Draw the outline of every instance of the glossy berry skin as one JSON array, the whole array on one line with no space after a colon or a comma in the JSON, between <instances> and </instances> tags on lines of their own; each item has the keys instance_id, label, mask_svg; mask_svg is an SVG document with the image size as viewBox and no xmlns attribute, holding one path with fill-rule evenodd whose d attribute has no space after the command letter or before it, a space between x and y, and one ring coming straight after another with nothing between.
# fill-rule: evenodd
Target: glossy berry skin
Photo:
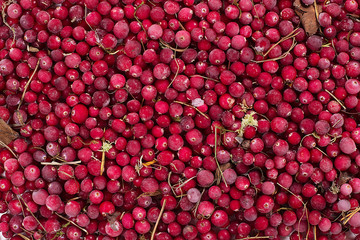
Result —
<instances>
[{"instance_id":1,"label":"glossy berry skin","mask_svg":"<svg viewBox=\"0 0 360 240\"><path fill-rule=\"evenodd\" d=\"M87 107L82 104L77 104L79 105L74 106L71 112L71 119L76 123L80 124L84 123L88 116L88 111Z\"/></svg>"}]
</instances>

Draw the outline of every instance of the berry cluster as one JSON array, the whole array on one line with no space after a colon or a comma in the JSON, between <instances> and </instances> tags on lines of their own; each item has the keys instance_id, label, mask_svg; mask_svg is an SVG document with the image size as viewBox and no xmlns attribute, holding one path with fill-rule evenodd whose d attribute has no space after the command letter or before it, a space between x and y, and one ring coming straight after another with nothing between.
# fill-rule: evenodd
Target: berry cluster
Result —
<instances>
[{"instance_id":1,"label":"berry cluster","mask_svg":"<svg viewBox=\"0 0 360 240\"><path fill-rule=\"evenodd\" d=\"M0 129L9 129L0 133L0 214L0 230L5 238L16 240L221 240L248 239L333 240L360 239L360 128L357 124L360 120L360 0L98 0L0 0L1 12L0 29ZM18 133L18 137L9 139L11 129Z\"/></svg>"}]
</instances>

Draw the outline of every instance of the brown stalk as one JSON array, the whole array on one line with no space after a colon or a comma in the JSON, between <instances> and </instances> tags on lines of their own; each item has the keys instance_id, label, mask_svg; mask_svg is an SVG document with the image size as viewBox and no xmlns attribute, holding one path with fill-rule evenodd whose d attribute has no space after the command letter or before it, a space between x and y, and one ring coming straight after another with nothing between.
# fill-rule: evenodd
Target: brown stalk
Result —
<instances>
[{"instance_id":1,"label":"brown stalk","mask_svg":"<svg viewBox=\"0 0 360 240\"><path fill-rule=\"evenodd\" d=\"M257 236L253 237L246 237L238 239L234 239L237 240L241 240L256 239L268 239L271 237L269 236Z\"/></svg>"},{"instance_id":2,"label":"brown stalk","mask_svg":"<svg viewBox=\"0 0 360 240\"><path fill-rule=\"evenodd\" d=\"M179 24L182 30L186 30L180 21L179 20Z\"/></svg>"},{"instance_id":3,"label":"brown stalk","mask_svg":"<svg viewBox=\"0 0 360 240\"><path fill-rule=\"evenodd\" d=\"M217 82L221 82L219 80L215 79L200 75L193 75L189 77L201 77L205 79L210 80Z\"/></svg>"},{"instance_id":4,"label":"brown stalk","mask_svg":"<svg viewBox=\"0 0 360 240\"><path fill-rule=\"evenodd\" d=\"M88 234L87 230L79 226L79 225L72 221L62 216L56 212L54 212L57 216L66 221L69 223L70 223L86 233L87 234Z\"/></svg>"},{"instance_id":5,"label":"brown stalk","mask_svg":"<svg viewBox=\"0 0 360 240\"><path fill-rule=\"evenodd\" d=\"M75 161L71 162L61 162L63 163L55 162L42 162L39 164L44 165L58 166L65 165L76 165L81 163L81 161Z\"/></svg>"},{"instance_id":6,"label":"brown stalk","mask_svg":"<svg viewBox=\"0 0 360 240\"><path fill-rule=\"evenodd\" d=\"M102 175L104 171L105 165L105 151L102 151L102 157L101 162L100 175Z\"/></svg>"},{"instance_id":7,"label":"brown stalk","mask_svg":"<svg viewBox=\"0 0 360 240\"><path fill-rule=\"evenodd\" d=\"M39 49L31 46L27 45L27 51L29 52L33 52L34 53L39 52Z\"/></svg>"},{"instance_id":8,"label":"brown stalk","mask_svg":"<svg viewBox=\"0 0 360 240\"><path fill-rule=\"evenodd\" d=\"M40 59L38 59L36 66L32 74L29 79L24 88L24 90L21 97L20 102L18 106L17 110L19 110L23 101L28 88L32 80L33 79L38 68L40 63Z\"/></svg>"},{"instance_id":9,"label":"brown stalk","mask_svg":"<svg viewBox=\"0 0 360 240\"><path fill-rule=\"evenodd\" d=\"M155 235L156 231L157 228L163 213L165 208L166 202L166 198L164 201L161 209L157 220L152 233L151 236L151 240L154 240Z\"/></svg>"},{"instance_id":10,"label":"brown stalk","mask_svg":"<svg viewBox=\"0 0 360 240\"><path fill-rule=\"evenodd\" d=\"M142 1L144 2L141 2L141 4L138 4L140 5L136 7L134 13L134 17L138 23L139 23L146 35L147 35L147 32L144 27L142 23L138 18L136 15L137 10L146 2Z\"/></svg>"},{"instance_id":11,"label":"brown stalk","mask_svg":"<svg viewBox=\"0 0 360 240\"><path fill-rule=\"evenodd\" d=\"M342 102L334 95L329 91L326 89L324 90L332 97L342 106L345 111L346 109L346 108Z\"/></svg>"},{"instance_id":12,"label":"brown stalk","mask_svg":"<svg viewBox=\"0 0 360 240\"><path fill-rule=\"evenodd\" d=\"M22 201L26 207L26 208L28 211L34 218L43 229L45 232L46 232L45 228L42 224L32 212L25 201L23 199L20 194L19 197Z\"/></svg>"},{"instance_id":13,"label":"brown stalk","mask_svg":"<svg viewBox=\"0 0 360 240\"><path fill-rule=\"evenodd\" d=\"M6 26L12 31L13 35L13 44L15 44L15 38L16 34L15 29L8 24L6 20L6 17L5 8L10 5L10 4L14 2L13 0L8 0L10 1L7 1L3 3L2 4L2 10L1 10L3 22L5 25Z\"/></svg>"},{"instance_id":14,"label":"brown stalk","mask_svg":"<svg viewBox=\"0 0 360 240\"><path fill-rule=\"evenodd\" d=\"M350 213L346 215L347 216L342 219L343 221L344 219L343 223L344 225L347 224L347 223L356 213L360 211L360 207L357 207L357 208L351 211L350 212Z\"/></svg>"},{"instance_id":15,"label":"brown stalk","mask_svg":"<svg viewBox=\"0 0 360 240\"><path fill-rule=\"evenodd\" d=\"M161 39L160 38L160 42L163 47L164 48L168 48L174 51L179 52L183 52L188 48L183 49L179 49L171 47L170 45Z\"/></svg>"},{"instance_id":16,"label":"brown stalk","mask_svg":"<svg viewBox=\"0 0 360 240\"><path fill-rule=\"evenodd\" d=\"M87 8L86 4L84 4L85 8L85 12L84 17L85 15L84 19L89 28L93 31L94 31L96 38L96 44L100 47L107 53L111 55L113 55L119 52L121 50L118 50L114 52L109 51L109 49L105 48L102 44L98 34L95 29L93 29L89 23L88 23L86 19L87 13Z\"/></svg>"},{"instance_id":17,"label":"brown stalk","mask_svg":"<svg viewBox=\"0 0 360 240\"><path fill-rule=\"evenodd\" d=\"M195 176L192 177L188 179L178 186L174 187L177 189L182 187L187 183L193 179L197 177Z\"/></svg>"},{"instance_id":18,"label":"brown stalk","mask_svg":"<svg viewBox=\"0 0 360 240\"><path fill-rule=\"evenodd\" d=\"M290 50L288 50L280 56L275 58L269 59L265 59L257 61L252 61L256 63L261 63L271 61L275 61L280 60L286 57L296 45L298 43L295 40L295 38L293 38L294 40L292 46L288 49Z\"/></svg>"},{"instance_id":19,"label":"brown stalk","mask_svg":"<svg viewBox=\"0 0 360 240\"><path fill-rule=\"evenodd\" d=\"M278 185L285 190L298 199L303 205L305 213L306 213L308 226L308 230L307 234L306 239L308 239L308 235L310 230L310 224L308 220L308 213L306 205L301 198L298 198L300 197L296 195L291 191L283 186L279 183L276 184ZM301 216L301 218L299 221L300 224L300 220L303 218Z\"/></svg>"},{"instance_id":20,"label":"brown stalk","mask_svg":"<svg viewBox=\"0 0 360 240\"><path fill-rule=\"evenodd\" d=\"M106 152L108 152L111 148L111 146L112 148L111 143L110 143L103 138L102 141L102 146L100 151L102 152L101 166L100 171L100 175L102 175L105 169L105 156ZM104 131L105 133L105 129L104 127Z\"/></svg>"},{"instance_id":21,"label":"brown stalk","mask_svg":"<svg viewBox=\"0 0 360 240\"><path fill-rule=\"evenodd\" d=\"M19 157L14 153L12 149L3 142L0 140L0 145L8 149L16 159L17 158Z\"/></svg>"},{"instance_id":22,"label":"brown stalk","mask_svg":"<svg viewBox=\"0 0 360 240\"><path fill-rule=\"evenodd\" d=\"M17 198L20 204L23 216L25 216L25 214L23 206L20 199L19 195L17 195Z\"/></svg>"},{"instance_id":23,"label":"brown stalk","mask_svg":"<svg viewBox=\"0 0 360 240\"><path fill-rule=\"evenodd\" d=\"M170 179L172 172L170 171L168 175L168 179L167 180L170 187L174 195L175 197L176 195L176 194L174 190L174 188L171 184Z\"/></svg>"},{"instance_id":24,"label":"brown stalk","mask_svg":"<svg viewBox=\"0 0 360 240\"><path fill-rule=\"evenodd\" d=\"M299 29L297 28L295 29L290 33L286 36L281 39L276 43L270 47L268 51L264 54L264 58L265 57L268 55L271 50L284 41L288 40L289 39L294 37L300 33L299 31L297 32L295 32Z\"/></svg>"},{"instance_id":25,"label":"brown stalk","mask_svg":"<svg viewBox=\"0 0 360 240\"><path fill-rule=\"evenodd\" d=\"M149 196L151 197L161 195L161 191L159 190L154 191L156 192L145 192L139 195L137 198L138 199L141 197L145 196Z\"/></svg>"},{"instance_id":26,"label":"brown stalk","mask_svg":"<svg viewBox=\"0 0 360 240\"><path fill-rule=\"evenodd\" d=\"M31 239L27 237L19 233L17 234L15 234L21 237L21 238L25 240L29 240Z\"/></svg>"},{"instance_id":27,"label":"brown stalk","mask_svg":"<svg viewBox=\"0 0 360 240\"><path fill-rule=\"evenodd\" d=\"M217 129L222 130L216 126L215 127L215 152L214 156L217 166L219 172L222 179L225 184L226 188L228 186L224 176L220 165L217 159L217 155L216 157L217 153Z\"/></svg>"},{"instance_id":28,"label":"brown stalk","mask_svg":"<svg viewBox=\"0 0 360 240\"><path fill-rule=\"evenodd\" d=\"M180 68L179 63L178 65L178 60L176 58L176 51L174 51L174 60L177 66L176 74L175 75L170 83L167 88L169 88L172 84L178 75Z\"/></svg>"},{"instance_id":29,"label":"brown stalk","mask_svg":"<svg viewBox=\"0 0 360 240\"><path fill-rule=\"evenodd\" d=\"M315 15L317 22L319 22L319 13L317 4L316 0L314 1L314 5Z\"/></svg>"},{"instance_id":30,"label":"brown stalk","mask_svg":"<svg viewBox=\"0 0 360 240\"><path fill-rule=\"evenodd\" d=\"M326 153L319 148L318 147L314 147L321 152L323 154L328 157L329 157Z\"/></svg>"},{"instance_id":31,"label":"brown stalk","mask_svg":"<svg viewBox=\"0 0 360 240\"><path fill-rule=\"evenodd\" d=\"M198 108L195 107L186 103L178 101L173 101L176 103L178 103L189 107L193 108L202 115L206 118L209 119L209 117L198 109Z\"/></svg>"},{"instance_id":32,"label":"brown stalk","mask_svg":"<svg viewBox=\"0 0 360 240\"><path fill-rule=\"evenodd\" d=\"M200 201L205 191L205 190L204 188L201 194L200 199L196 204L194 211L194 215L197 219L197 213L198 207L200 203Z\"/></svg>"}]
</instances>

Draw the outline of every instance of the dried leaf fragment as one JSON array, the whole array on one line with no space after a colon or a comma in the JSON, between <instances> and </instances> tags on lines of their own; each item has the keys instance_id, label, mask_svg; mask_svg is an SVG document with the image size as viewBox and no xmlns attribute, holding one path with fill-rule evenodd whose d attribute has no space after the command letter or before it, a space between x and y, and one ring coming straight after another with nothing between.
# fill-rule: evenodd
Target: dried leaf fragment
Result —
<instances>
[{"instance_id":1,"label":"dried leaf fragment","mask_svg":"<svg viewBox=\"0 0 360 240\"><path fill-rule=\"evenodd\" d=\"M231 168L231 163L228 163L220 165L220 168L217 168L215 174L215 178L217 181L217 185L220 184L221 179L221 175L220 171L224 172L227 169Z\"/></svg>"},{"instance_id":2,"label":"dried leaf fragment","mask_svg":"<svg viewBox=\"0 0 360 240\"><path fill-rule=\"evenodd\" d=\"M319 28L319 24L317 20L317 15L322 12L322 8L321 6L316 4L312 5L306 7L302 5L300 0L295 0L293 4L296 13L300 18L302 24L305 30L308 35L313 35L317 32Z\"/></svg>"},{"instance_id":3,"label":"dried leaf fragment","mask_svg":"<svg viewBox=\"0 0 360 240\"><path fill-rule=\"evenodd\" d=\"M0 119L0 141L7 145L12 141L18 137L19 136L17 132L16 132L2 119Z\"/></svg>"}]
</instances>

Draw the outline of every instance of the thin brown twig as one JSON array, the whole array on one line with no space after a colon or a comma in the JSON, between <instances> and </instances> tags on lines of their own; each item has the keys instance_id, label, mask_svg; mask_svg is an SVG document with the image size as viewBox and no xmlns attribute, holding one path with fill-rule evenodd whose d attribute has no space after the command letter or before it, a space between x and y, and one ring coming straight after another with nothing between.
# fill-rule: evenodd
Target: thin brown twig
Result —
<instances>
[{"instance_id":1,"label":"thin brown twig","mask_svg":"<svg viewBox=\"0 0 360 240\"><path fill-rule=\"evenodd\" d=\"M200 203L200 201L205 191L205 187L202 192L199 200L196 204L195 208L194 209L194 215L197 219L197 213L198 207Z\"/></svg>"},{"instance_id":2,"label":"thin brown twig","mask_svg":"<svg viewBox=\"0 0 360 240\"><path fill-rule=\"evenodd\" d=\"M352 115L359 115L360 113L360 112L356 112L354 113L348 112L344 110L341 110L341 112Z\"/></svg>"},{"instance_id":3,"label":"thin brown twig","mask_svg":"<svg viewBox=\"0 0 360 240\"><path fill-rule=\"evenodd\" d=\"M170 171L168 175L168 179L167 180L170 187L174 195L175 197L176 195L176 194L174 190L172 185L171 184L170 179L172 172Z\"/></svg>"},{"instance_id":4,"label":"thin brown twig","mask_svg":"<svg viewBox=\"0 0 360 240\"><path fill-rule=\"evenodd\" d=\"M201 112L198 108L186 103L179 101L175 101L173 102L178 103L189 107L193 108L202 115L206 118L209 119L209 118L205 113Z\"/></svg>"},{"instance_id":5,"label":"thin brown twig","mask_svg":"<svg viewBox=\"0 0 360 240\"><path fill-rule=\"evenodd\" d=\"M74 161L72 162L61 162L63 163L55 162L42 162L39 164L44 165L50 165L54 166L69 165L76 165L81 163L81 161Z\"/></svg>"},{"instance_id":6,"label":"thin brown twig","mask_svg":"<svg viewBox=\"0 0 360 240\"><path fill-rule=\"evenodd\" d=\"M314 147L327 157L329 157L326 153L319 148L318 147Z\"/></svg>"},{"instance_id":7,"label":"thin brown twig","mask_svg":"<svg viewBox=\"0 0 360 240\"><path fill-rule=\"evenodd\" d=\"M151 240L154 240L155 235L156 231L157 228L163 213L165 208L166 203L166 199L165 199L162 205L158 218L154 227L153 231L151 235Z\"/></svg>"},{"instance_id":8,"label":"thin brown twig","mask_svg":"<svg viewBox=\"0 0 360 240\"><path fill-rule=\"evenodd\" d=\"M177 78L180 68L180 67L176 58L176 51L174 51L174 60L177 66L177 69L175 74L172 80L169 84L167 88L169 88L175 80Z\"/></svg>"},{"instance_id":9,"label":"thin brown twig","mask_svg":"<svg viewBox=\"0 0 360 240\"><path fill-rule=\"evenodd\" d=\"M31 239L19 233L15 234L17 235L24 239L25 240L29 240Z\"/></svg>"},{"instance_id":10,"label":"thin brown twig","mask_svg":"<svg viewBox=\"0 0 360 240\"><path fill-rule=\"evenodd\" d=\"M23 216L25 216L25 214L23 206L20 199L19 195L17 195L17 198L20 204Z\"/></svg>"},{"instance_id":11,"label":"thin brown twig","mask_svg":"<svg viewBox=\"0 0 360 240\"><path fill-rule=\"evenodd\" d=\"M226 187L228 187L227 183L224 176L219 163L217 159L217 155L216 157L217 153L217 132L218 128L221 132L221 129L216 126L215 127L215 152L214 156L217 166L218 169L222 179L223 179L223 183L224 182Z\"/></svg>"},{"instance_id":12,"label":"thin brown twig","mask_svg":"<svg viewBox=\"0 0 360 240\"><path fill-rule=\"evenodd\" d=\"M23 101L28 88L32 80L33 79L38 68L40 63L40 59L38 59L37 63L33 72L29 79L24 88L24 90L21 97L20 102L17 109L19 110Z\"/></svg>"},{"instance_id":13,"label":"thin brown twig","mask_svg":"<svg viewBox=\"0 0 360 240\"><path fill-rule=\"evenodd\" d=\"M160 38L160 43L163 47L168 48L174 51L179 52L183 52L188 48L183 49L179 49L171 47L170 45L161 39Z\"/></svg>"},{"instance_id":14,"label":"thin brown twig","mask_svg":"<svg viewBox=\"0 0 360 240\"><path fill-rule=\"evenodd\" d=\"M326 89L324 90L337 101L343 108L344 109L346 110L346 108L342 102L334 95L329 91Z\"/></svg>"},{"instance_id":15,"label":"thin brown twig","mask_svg":"<svg viewBox=\"0 0 360 240\"><path fill-rule=\"evenodd\" d=\"M352 14L347 14L348 17L355 21L360 22L360 15Z\"/></svg>"},{"instance_id":16,"label":"thin brown twig","mask_svg":"<svg viewBox=\"0 0 360 240\"><path fill-rule=\"evenodd\" d=\"M288 189L284 187L284 186L279 183L276 184L278 185L285 190L294 196L305 206L305 204L300 197L295 194Z\"/></svg>"},{"instance_id":17,"label":"thin brown twig","mask_svg":"<svg viewBox=\"0 0 360 240\"><path fill-rule=\"evenodd\" d=\"M14 2L13 0L8 0L10 1L3 2L2 5L2 18L3 22L5 25L6 26L12 31L13 35L13 40L12 44L15 44L15 40L16 34L15 29L8 24L6 20L6 17L5 8L10 5L10 4Z\"/></svg>"},{"instance_id":18,"label":"thin brown twig","mask_svg":"<svg viewBox=\"0 0 360 240\"><path fill-rule=\"evenodd\" d=\"M11 153L17 160L18 156L17 155L10 147L0 140L0 145L8 149Z\"/></svg>"},{"instance_id":19,"label":"thin brown twig","mask_svg":"<svg viewBox=\"0 0 360 240\"><path fill-rule=\"evenodd\" d=\"M105 140L105 138L103 138L102 142L102 146L100 151L102 152L101 165L100 171L100 175L102 175L105 169L105 159L106 155L105 157L106 152L108 152L112 147L111 143L110 142ZM105 127L103 131L105 132L106 128L105 130Z\"/></svg>"},{"instance_id":20,"label":"thin brown twig","mask_svg":"<svg viewBox=\"0 0 360 240\"><path fill-rule=\"evenodd\" d=\"M215 79L200 75L193 75L189 77L201 77L205 79L210 80L217 82L221 82L219 80Z\"/></svg>"},{"instance_id":21,"label":"thin brown twig","mask_svg":"<svg viewBox=\"0 0 360 240\"><path fill-rule=\"evenodd\" d=\"M121 50L118 50L114 52L109 51L109 49L105 48L101 42L101 40L97 32L96 33L96 29L93 29L86 19L87 13L87 8L86 4L84 4L85 8L85 15L84 19L89 28L93 31L94 31L94 32L96 39L96 44L101 48L107 53L110 55L113 55L119 52Z\"/></svg>"},{"instance_id":22,"label":"thin brown twig","mask_svg":"<svg viewBox=\"0 0 360 240\"><path fill-rule=\"evenodd\" d=\"M102 157L101 162L100 175L102 175L104 171L105 167L105 153L107 152L103 151L102 152ZM104 141L103 139L103 143L104 145Z\"/></svg>"},{"instance_id":23,"label":"thin brown twig","mask_svg":"<svg viewBox=\"0 0 360 240\"><path fill-rule=\"evenodd\" d=\"M20 227L23 231L32 235L33 235L34 232L33 231L29 231L22 227Z\"/></svg>"},{"instance_id":24,"label":"thin brown twig","mask_svg":"<svg viewBox=\"0 0 360 240\"><path fill-rule=\"evenodd\" d=\"M86 233L87 234L88 234L87 230L79 226L79 225L72 221L64 217L56 212L54 212L57 216L70 223Z\"/></svg>"},{"instance_id":25,"label":"thin brown twig","mask_svg":"<svg viewBox=\"0 0 360 240\"><path fill-rule=\"evenodd\" d=\"M268 239L271 237L269 236L256 236L252 237L246 237L238 239L234 239L237 240L241 240L256 239Z\"/></svg>"},{"instance_id":26,"label":"thin brown twig","mask_svg":"<svg viewBox=\"0 0 360 240\"><path fill-rule=\"evenodd\" d=\"M180 20L179 23L179 24L182 30L186 30L184 26L182 24Z\"/></svg>"},{"instance_id":27,"label":"thin brown twig","mask_svg":"<svg viewBox=\"0 0 360 240\"><path fill-rule=\"evenodd\" d=\"M139 6L136 7L134 12L134 16L135 20L139 23L145 34L147 37L147 32L142 23L138 18L136 15L137 11L145 2L144 1L140 3Z\"/></svg>"},{"instance_id":28,"label":"thin brown twig","mask_svg":"<svg viewBox=\"0 0 360 240\"><path fill-rule=\"evenodd\" d=\"M46 230L44 226L42 224L36 217L30 209L26 202L24 200L21 196L20 194L19 197L23 202L26 207L26 208L28 211L34 218L43 229L46 233Z\"/></svg>"},{"instance_id":29,"label":"thin brown twig","mask_svg":"<svg viewBox=\"0 0 360 240\"><path fill-rule=\"evenodd\" d=\"M288 50L280 56L275 58L269 59L265 59L257 61L253 60L252 62L258 63L262 63L270 61L275 61L280 60L284 58L289 54L290 54L291 50L296 46L297 42L295 41L295 37L292 45L289 49L290 50Z\"/></svg>"},{"instance_id":30,"label":"thin brown twig","mask_svg":"<svg viewBox=\"0 0 360 240\"><path fill-rule=\"evenodd\" d=\"M174 187L177 189L182 187L187 183L193 179L196 178L196 175L188 179L178 186Z\"/></svg>"},{"instance_id":31,"label":"thin brown twig","mask_svg":"<svg viewBox=\"0 0 360 240\"><path fill-rule=\"evenodd\" d=\"M276 43L270 47L268 51L264 54L264 58L265 57L268 55L271 50L281 43L289 39L294 37L300 33L300 32L301 31L295 32L299 29L297 28L295 29L290 33L286 36L281 39Z\"/></svg>"},{"instance_id":32,"label":"thin brown twig","mask_svg":"<svg viewBox=\"0 0 360 240\"><path fill-rule=\"evenodd\" d=\"M305 203L304 208L304 209L306 213L306 217L307 221L308 229L306 236L306 238L304 239L308 240L308 238L310 231L310 227L309 218L308 211Z\"/></svg>"},{"instance_id":33,"label":"thin brown twig","mask_svg":"<svg viewBox=\"0 0 360 240\"><path fill-rule=\"evenodd\" d=\"M319 14L316 0L314 2L314 7L316 19L319 24Z\"/></svg>"},{"instance_id":34,"label":"thin brown twig","mask_svg":"<svg viewBox=\"0 0 360 240\"><path fill-rule=\"evenodd\" d=\"M359 207L351 211L350 212L350 213L346 215L347 216L342 219L343 221L344 219L343 223L344 225L347 224L347 223L356 213L360 211L360 207Z\"/></svg>"}]
</instances>

